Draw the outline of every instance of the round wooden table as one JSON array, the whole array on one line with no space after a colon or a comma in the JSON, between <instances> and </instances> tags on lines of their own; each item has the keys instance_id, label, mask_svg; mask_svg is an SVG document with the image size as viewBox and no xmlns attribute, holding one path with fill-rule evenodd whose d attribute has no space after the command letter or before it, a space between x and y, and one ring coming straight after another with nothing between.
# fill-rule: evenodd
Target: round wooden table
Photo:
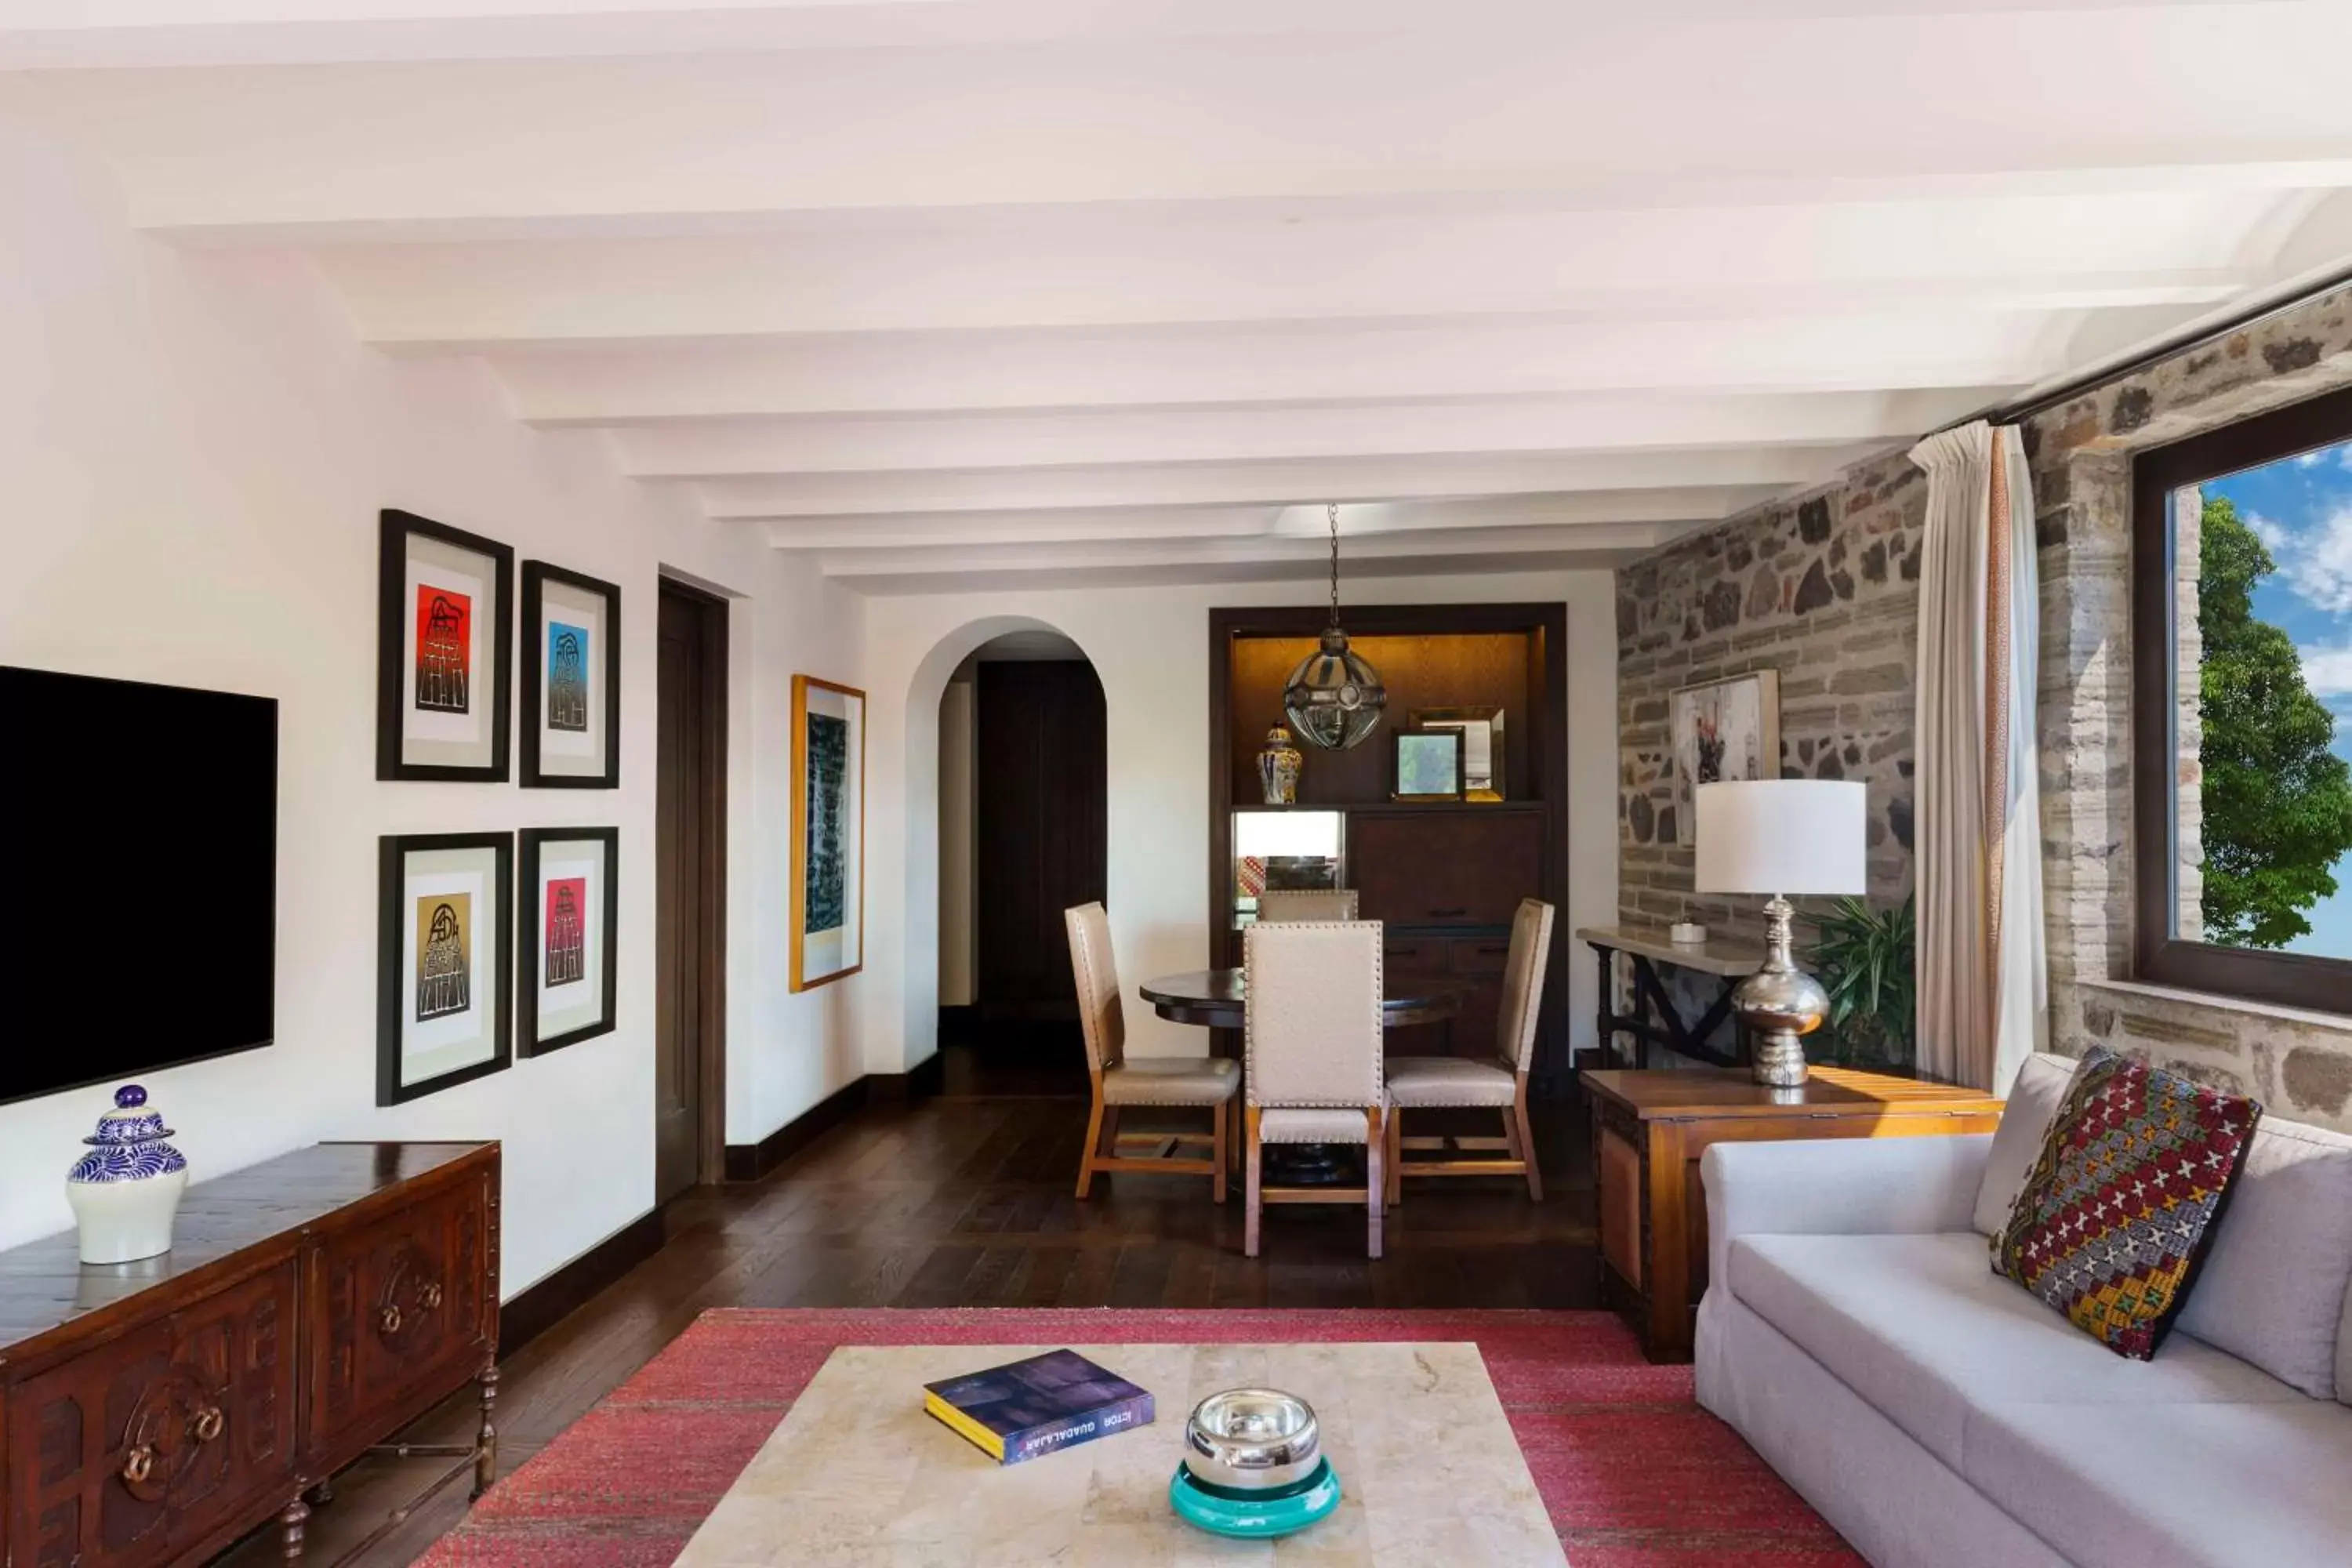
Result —
<instances>
[{"instance_id":1,"label":"round wooden table","mask_svg":"<svg viewBox=\"0 0 2352 1568\"><path fill-rule=\"evenodd\" d=\"M1240 968L1193 971L1158 978L1139 986L1139 994L1161 1016L1179 1023L1215 1028L1243 1029L1245 1022L1245 972ZM1338 1186L1361 1184L1360 1150L1321 1144L1284 1144L1266 1147L1267 1177L1278 1184L1295 1186ZM1466 986L1431 977L1384 973L1383 1026L1389 1028L1446 1021L1459 1014Z\"/></svg>"},{"instance_id":2,"label":"round wooden table","mask_svg":"<svg viewBox=\"0 0 2352 1568\"><path fill-rule=\"evenodd\" d=\"M1245 991L1244 969L1231 968L1188 972L1158 978L1139 985L1139 994L1161 1016L1174 1022L1208 1027L1240 1029L1244 1026ZM1466 987L1460 984L1429 977L1385 973L1382 1024L1389 1028L1445 1021L1459 1014Z\"/></svg>"}]
</instances>

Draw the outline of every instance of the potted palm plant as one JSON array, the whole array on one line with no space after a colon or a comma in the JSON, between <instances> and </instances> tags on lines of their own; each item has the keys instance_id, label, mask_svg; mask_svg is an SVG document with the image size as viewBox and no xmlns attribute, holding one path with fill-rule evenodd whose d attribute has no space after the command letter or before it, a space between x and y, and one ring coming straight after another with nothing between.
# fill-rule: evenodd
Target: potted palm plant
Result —
<instances>
[{"instance_id":1,"label":"potted palm plant","mask_svg":"<svg viewBox=\"0 0 2352 1568\"><path fill-rule=\"evenodd\" d=\"M1899 905L1875 911L1859 898L1837 899L1831 913L1819 921L1812 963L1830 998L1822 1058L1839 1065L1874 1068L1909 1068L1915 1060L1916 1000L1916 923L1914 900L1907 896Z\"/></svg>"}]
</instances>

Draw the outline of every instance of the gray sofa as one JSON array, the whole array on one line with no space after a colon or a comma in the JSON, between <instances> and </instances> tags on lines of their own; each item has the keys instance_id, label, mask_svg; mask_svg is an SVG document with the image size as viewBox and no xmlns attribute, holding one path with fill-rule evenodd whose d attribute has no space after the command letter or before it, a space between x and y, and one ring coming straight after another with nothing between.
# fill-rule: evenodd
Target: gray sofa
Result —
<instances>
[{"instance_id":1,"label":"gray sofa","mask_svg":"<svg viewBox=\"0 0 2352 1568\"><path fill-rule=\"evenodd\" d=\"M1877 1568L2344 1568L2352 1563L2352 1138L2265 1118L2183 1316L2151 1363L2122 1359L1990 1269L1987 1239L2022 1183L2073 1068L2063 1058L2028 1062L1996 1136L1715 1145L1703 1158L1710 1245L1710 1280L1698 1314L1696 1353L1698 1401L1729 1423Z\"/></svg>"}]
</instances>

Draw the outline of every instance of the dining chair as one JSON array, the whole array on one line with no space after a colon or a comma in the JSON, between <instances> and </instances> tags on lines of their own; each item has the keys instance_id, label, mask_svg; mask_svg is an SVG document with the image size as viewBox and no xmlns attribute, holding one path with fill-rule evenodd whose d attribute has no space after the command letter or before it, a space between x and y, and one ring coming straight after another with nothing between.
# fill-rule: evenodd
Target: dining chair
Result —
<instances>
[{"instance_id":1,"label":"dining chair","mask_svg":"<svg viewBox=\"0 0 2352 1568\"><path fill-rule=\"evenodd\" d=\"M1245 931L1244 1057L1247 1064L1244 1140L1245 1257L1258 1256L1262 1206L1266 1203L1364 1202L1369 1258L1381 1257L1385 1095L1382 1081L1381 924L1374 922L1260 922ZM1367 1157L1367 1181L1362 1188L1265 1186L1261 1155L1265 1143L1363 1144Z\"/></svg>"},{"instance_id":2,"label":"dining chair","mask_svg":"<svg viewBox=\"0 0 2352 1568\"><path fill-rule=\"evenodd\" d=\"M1123 1010L1105 907L1098 900L1065 910L1091 1086L1091 1109L1076 1195L1089 1199L1097 1173L1122 1171L1170 1174L1206 1174L1212 1178L1213 1202L1225 1202L1231 1134L1231 1105L1240 1086L1239 1066L1229 1058L1126 1058ZM1198 1108L1213 1110L1211 1133L1150 1131L1134 1135L1159 1143L1212 1147L1210 1159L1119 1156L1119 1111L1132 1106Z\"/></svg>"},{"instance_id":3,"label":"dining chair","mask_svg":"<svg viewBox=\"0 0 2352 1568\"><path fill-rule=\"evenodd\" d=\"M1496 1058L1399 1057L1386 1062L1386 1081L1391 1107L1388 1118L1388 1203L1400 1203L1403 1176L1524 1174L1532 1201L1542 1201L1541 1181L1528 1114L1528 1082L1556 914L1552 905L1529 898L1521 901L1515 916L1504 976ZM1441 1157L1406 1163L1402 1122L1405 1110L1491 1108L1501 1111L1505 1136L1496 1139L1435 1139ZM1500 1144L1501 1158L1452 1158Z\"/></svg>"},{"instance_id":4,"label":"dining chair","mask_svg":"<svg viewBox=\"0 0 2352 1568\"><path fill-rule=\"evenodd\" d=\"M1266 889L1258 895L1257 916L1258 922L1334 921L1352 921L1358 919L1358 891L1354 889Z\"/></svg>"}]
</instances>

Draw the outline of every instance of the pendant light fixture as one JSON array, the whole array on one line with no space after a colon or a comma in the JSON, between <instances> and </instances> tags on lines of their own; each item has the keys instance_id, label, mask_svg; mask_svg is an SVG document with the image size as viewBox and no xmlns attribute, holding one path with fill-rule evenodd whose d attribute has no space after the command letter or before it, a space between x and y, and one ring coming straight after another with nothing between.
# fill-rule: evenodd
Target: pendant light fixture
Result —
<instances>
[{"instance_id":1,"label":"pendant light fixture","mask_svg":"<svg viewBox=\"0 0 2352 1568\"><path fill-rule=\"evenodd\" d=\"M1328 751L1352 748L1366 739L1377 725L1388 697L1378 672L1351 648L1340 624L1339 606L1339 534L1337 503L1327 505L1330 542L1330 618L1318 649L1300 663L1290 675L1283 695L1284 708L1299 740Z\"/></svg>"}]
</instances>

